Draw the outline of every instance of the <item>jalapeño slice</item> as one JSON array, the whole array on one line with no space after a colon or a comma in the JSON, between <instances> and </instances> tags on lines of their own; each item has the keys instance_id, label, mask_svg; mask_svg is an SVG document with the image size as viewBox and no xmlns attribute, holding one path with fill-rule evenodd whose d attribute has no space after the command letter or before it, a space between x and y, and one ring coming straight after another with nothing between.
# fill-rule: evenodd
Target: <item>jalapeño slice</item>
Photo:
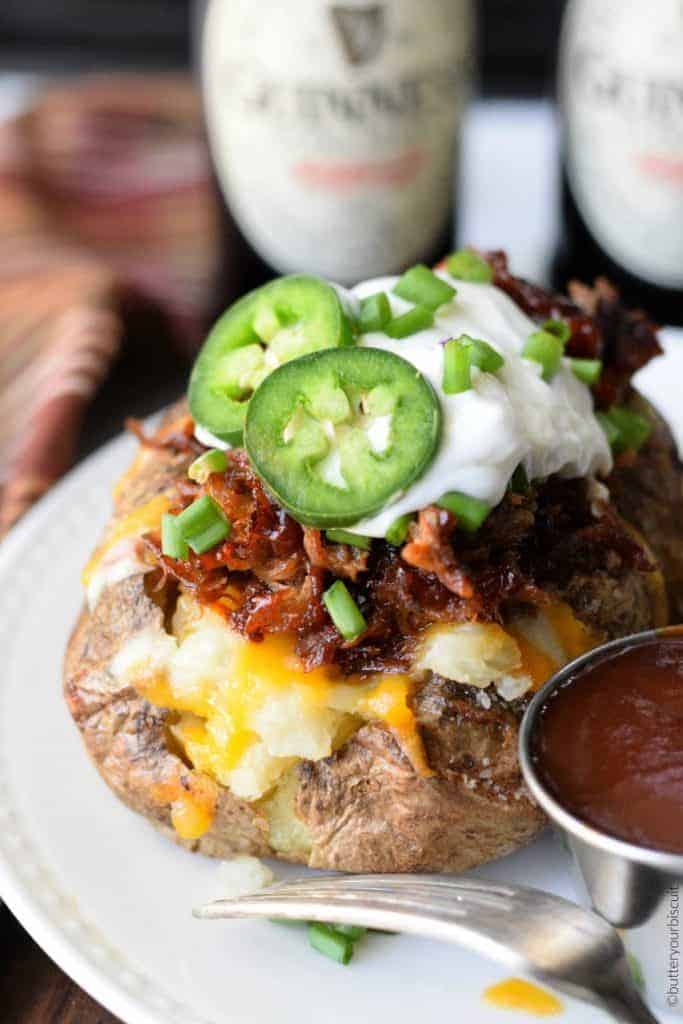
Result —
<instances>
[{"instance_id":1,"label":"jalape\u00f1o slice","mask_svg":"<svg viewBox=\"0 0 683 1024\"><path fill-rule=\"evenodd\" d=\"M349 319L334 288L319 278L307 275L293 275L277 279L249 293L230 307L217 322L209 334L195 362L189 385L189 406L194 420L212 434L232 444L241 444L245 415L252 393L272 370L292 359L323 349L352 344L353 340Z\"/></svg>"},{"instance_id":2,"label":"jalape\u00f1o slice","mask_svg":"<svg viewBox=\"0 0 683 1024\"><path fill-rule=\"evenodd\" d=\"M367 347L319 352L285 364L267 377L256 391L246 412L245 443L252 465L274 497L301 523L322 527L344 527L376 512L419 477L433 457L440 436L440 406L431 385L412 364L391 352Z\"/></svg>"}]
</instances>

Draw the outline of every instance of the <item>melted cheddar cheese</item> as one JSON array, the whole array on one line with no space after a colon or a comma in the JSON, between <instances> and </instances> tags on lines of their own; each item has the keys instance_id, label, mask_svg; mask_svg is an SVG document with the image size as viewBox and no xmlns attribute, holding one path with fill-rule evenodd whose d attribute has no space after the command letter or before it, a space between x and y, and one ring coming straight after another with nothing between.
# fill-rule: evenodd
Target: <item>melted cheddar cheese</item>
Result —
<instances>
[{"instance_id":1,"label":"melted cheddar cheese","mask_svg":"<svg viewBox=\"0 0 683 1024\"><path fill-rule=\"evenodd\" d=\"M164 495L157 495L148 502L126 516L116 521L103 542L94 552L81 574L81 582L87 593L89 606L94 607L104 587L136 573L147 571L150 567L142 562L136 551L134 541L148 531L160 528L162 517L170 506L170 500Z\"/></svg>"},{"instance_id":2,"label":"melted cheddar cheese","mask_svg":"<svg viewBox=\"0 0 683 1024\"><path fill-rule=\"evenodd\" d=\"M268 794L300 759L317 760L331 755L366 721L382 721L400 737L418 772L429 774L409 699L413 680L407 675L380 674L363 679L341 676L335 669L325 666L307 672L295 652L295 638L287 634L269 634L260 642L247 641L228 626L223 616L185 594L180 596L170 635L146 629L131 638L112 662L113 674L131 684L152 703L175 713L169 727L195 770L225 786L240 798L255 802ZM180 798L173 798L173 817L185 834L198 828L202 818L193 806L191 814Z\"/></svg>"},{"instance_id":3,"label":"melted cheddar cheese","mask_svg":"<svg viewBox=\"0 0 683 1024\"><path fill-rule=\"evenodd\" d=\"M597 642L566 606L557 606L515 619L506 628L490 623L440 624L427 631L421 657L416 658L414 674L381 673L368 677L345 677L328 665L306 672L295 650L295 638L288 634L268 634L259 642L246 640L230 627L219 610L199 604L190 594L181 593L168 634L149 627L129 639L110 666L115 676L134 686L150 702L171 711L170 730L192 766L194 775L229 788L239 798L250 801L266 800L289 777L298 761L325 759L337 750L366 721L381 721L398 736L417 773L431 775L411 705L411 689L427 670L482 689L494 683L508 700L541 685L560 665ZM175 826L184 838L195 838L212 823L213 802L198 785L189 795L184 790L165 794Z\"/></svg>"},{"instance_id":4,"label":"melted cheddar cheese","mask_svg":"<svg viewBox=\"0 0 683 1024\"><path fill-rule=\"evenodd\" d=\"M501 1009L514 1010L542 1017L560 1014L563 1010L563 1004L555 995L524 979L512 977L487 988L484 993L484 999L491 1004Z\"/></svg>"}]
</instances>

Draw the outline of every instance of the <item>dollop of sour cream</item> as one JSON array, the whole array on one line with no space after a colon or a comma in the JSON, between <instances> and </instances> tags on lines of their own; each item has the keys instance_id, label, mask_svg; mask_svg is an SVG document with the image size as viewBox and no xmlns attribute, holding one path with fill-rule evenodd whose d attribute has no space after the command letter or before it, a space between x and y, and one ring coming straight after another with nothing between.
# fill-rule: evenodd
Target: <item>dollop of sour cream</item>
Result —
<instances>
[{"instance_id":1,"label":"dollop of sour cream","mask_svg":"<svg viewBox=\"0 0 683 1024\"><path fill-rule=\"evenodd\" d=\"M391 351L411 363L428 379L438 396L442 413L441 438L434 459L417 481L396 496L377 514L357 522L351 529L366 536L383 537L397 516L416 512L437 501L448 491L458 491L494 506L502 500L514 470L521 463L530 481L556 474L569 478L603 476L613 468L608 441L595 416L591 390L574 375L566 358L550 382L543 381L541 365L520 355L523 345L537 326L504 292L492 284L472 283L453 278L441 269L436 274L457 289L454 299L436 310L433 326L397 340L378 330L361 336L357 344ZM464 335L486 341L504 357L504 365L494 375L472 368L472 390L449 396L443 390L444 342ZM412 308L412 304L392 293L399 277L389 276L364 281L349 290L333 284L348 312L357 317L361 298L385 291L394 317ZM208 447L226 448L230 447L198 424L194 436ZM384 424L384 432L390 436L390 424Z\"/></svg>"},{"instance_id":2,"label":"dollop of sour cream","mask_svg":"<svg viewBox=\"0 0 683 1024\"><path fill-rule=\"evenodd\" d=\"M422 476L378 513L355 524L353 530L366 536L383 537L396 517L419 510L436 502L447 491L458 491L481 500L493 507L501 501L515 469L521 462L530 481L556 474L566 477L585 477L608 474L613 464L609 444L595 416L591 390L574 375L567 359L550 382L543 381L541 365L520 355L523 345L537 326L502 290L493 285L456 280L443 270L436 274L457 289L455 298L435 311L434 325L400 340L393 339L383 332L370 332L361 337L358 344L388 350L412 363L430 381L441 403L442 429L438 452ZM472 369L472 390L449 396L443 392L444 342L464 334L486 341L504 357L504 366L494 374ZM413 305L392 293L398 277L384 277L362 282L350 291L350 304L382 290L388 295L393 317L406 312Z\"/></svg>"}]
</instances>

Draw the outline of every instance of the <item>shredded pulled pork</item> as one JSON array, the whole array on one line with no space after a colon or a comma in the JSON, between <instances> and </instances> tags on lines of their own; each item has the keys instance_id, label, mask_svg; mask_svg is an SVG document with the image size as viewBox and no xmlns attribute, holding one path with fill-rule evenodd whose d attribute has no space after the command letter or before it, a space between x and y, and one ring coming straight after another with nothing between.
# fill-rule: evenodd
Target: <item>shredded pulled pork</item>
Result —
<instances>
[{"instance_id":1,"label":"shredded pulled pork","mask_svg":"<svg viewBox=\"0 0 683 1024\"><path fill-rule=\"evenodd\" d=\"M593 287L572 280L569 285L569 297L550 292L513 275L509 272L506 254L500 250L483 254L494 270L494 283L508 294L528 315L539 322L549 317L567 320L571 334L566 353L574 357L602 359L604 367L600 382L594 392L598 406L603 409L624 399L633 374L661 351L657 336L657 325L642 311L628 309L621 304L617 290L604 278L598 278Z\"/></svg>"},{"instance_id":2,"label":"shredded pulled pork","mask_svg":"<svg viewBox=\"0 0 683 1024\"><path fill-rule=\"evenodd\" d=\"M615 576L633 567L646 571L651 568L645 554L607 504L595 518L588 481L551 479L523 496L509 492L474 536L458 531L455 516L434 506L421 511L402 550L376 540L370 552L327 542L317 530L303 529L267 496L242 450L229 452L227 472L213 474L202 488L183 479L177 486L177 512L203 493L209 493L231 518L232 532L226 541L207 554L179 562L162 555L159 534L148 534L144 542L160 566L160 581L178 580L205 602L215 603L238 631L256 641L269 632L294 632L298 638L298 652L308 668L335 663L346 673L371 672L406 667L418 635L429 624L441 621L500 620L506 602L544 603L560 593L574 573L607 572ZM328 617L322 598L334 577L343 577L368 622L368 629L354 644L345 643Z\"/></svg>"},{"instance_id":3,"label":"shredded pulled pork","mask_svg":"<svg viewBox=\"0 0 683 1024\"><path fill-rule=\"evenodd\" d=\"M458 561L451 539L457 524L456 517L446 510L435 506L430 506L419 513L416 525L411 525L410 540L402 548L402 558L409 564L427 573L433 574L440 583L462 599L471 601L475 595L474 587Z\"/></svg>"},{"instance_id":4,"label":"shredded pulled pork","mask_svg":"<svg viewBox=\"0 0 683 1024\"><path fill-rule=\"evenodd\" d=\"M588 481L551 479L530 487L525 495L508 492L474 536L457 529L457 517L435 505L420 511L401 550L376 539L370 551L328 541L319 530L300 526L268 497L242 449L229 452L227 471L211 475L203 487L182 478L177 484L174 511L179 511L206 492L224 509L232 524L229 537L209 553L180 562L162 555L159 534L149 533L143 541L158 566L157 586L176 581L195 592L201 601L214 603L240 632L256 641L271 632L295 632L299 654L307 668L334 663L347 674L407 667L418 636L429 624L441 621L501 620L507 602L541 603L560 597L574 575L606 573L615 578L634 568L645 572L652 569L644 552L607 502L597 511ZM602 280L592 288L572 284L570 298L549 293L510 274L504 253L488 253L496 282L536 321L559 316L568 322L572 332L568 350L572 355L602 359L605 367L597 399L604 406L623 399L631 374L659 351L654 324L642 314L621 308L615 291ZM346 644L330 620L322 596L335 578L343 578L369 625L358 641ZM202 450L192 436L192 422L186 415L148 438L137 423L131 427L144 445L184 452Z\"/></svg>"}]
</instances>

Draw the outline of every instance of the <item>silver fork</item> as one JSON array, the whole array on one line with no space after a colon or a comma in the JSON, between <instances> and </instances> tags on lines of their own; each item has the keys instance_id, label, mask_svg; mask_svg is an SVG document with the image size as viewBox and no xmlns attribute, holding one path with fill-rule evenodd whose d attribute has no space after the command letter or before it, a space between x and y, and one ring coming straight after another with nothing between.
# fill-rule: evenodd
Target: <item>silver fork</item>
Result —
<instances>
[{"instance_id":1,"label":"silver fork","mask_svg":"<svg viewBox=\"0 0 683 1024\"><path fill-rule=\"evenodd\" d=\"M614 928L594 913L560 897L526 887L485 882L444 880L410 875L361 875L353 876L321 876L282 882L237 899L218 899L194 910L195 917L206 919L257 917L333 922L406 933L453 942L506 965L510 969L542 981L570 995L604 1009L623 1024L658 1024L633 983L622 941Z\"/></svg>"}]
</instances>

